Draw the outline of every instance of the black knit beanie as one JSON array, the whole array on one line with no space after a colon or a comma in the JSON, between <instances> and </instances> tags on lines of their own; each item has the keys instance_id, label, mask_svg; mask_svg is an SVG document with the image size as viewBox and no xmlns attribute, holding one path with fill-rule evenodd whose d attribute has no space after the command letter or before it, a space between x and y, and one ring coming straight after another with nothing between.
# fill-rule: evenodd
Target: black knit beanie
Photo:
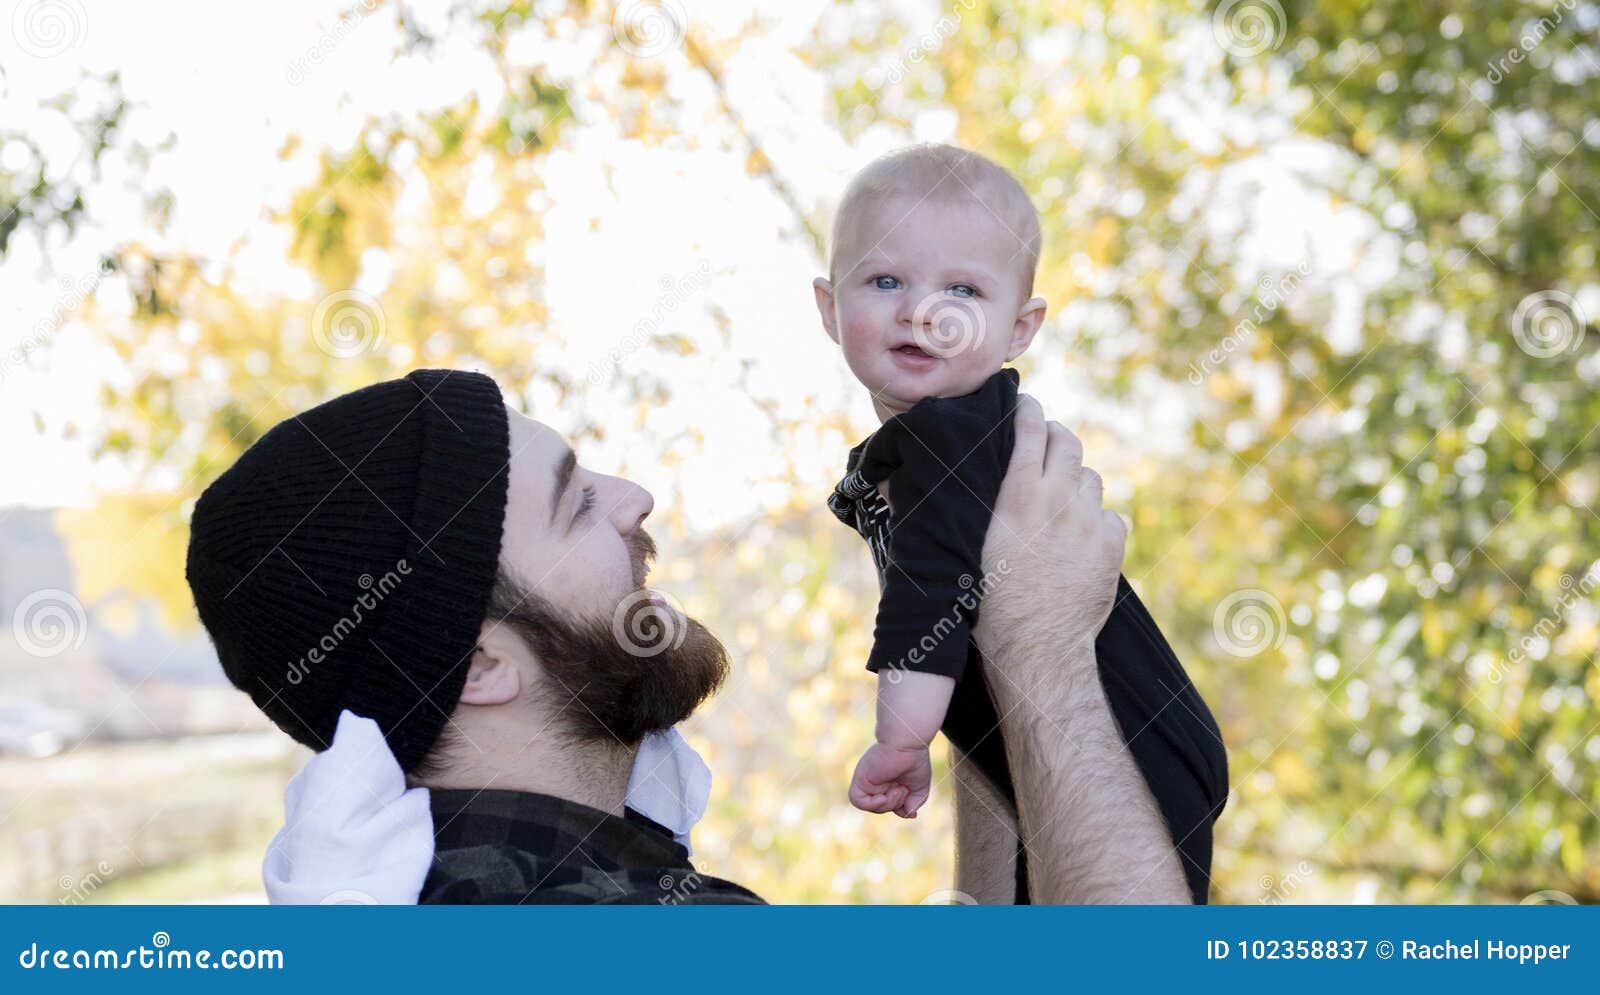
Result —
<instances>
[{"instance_id":1,"label":"black knit beanie","mask_svg":"<svg viewBox=\"0 0 1600 995\"><path fill-rule=\"evenodd\" d=\"M333 399L271 428L201 494L193 511L186 573L199 614L229 679L287 734L318 751L330 746L341 708L376 720L403 770L410 771L426 755L457 703L496 577L507 492L509 449L507 414L499 389L487 375L453 370L422 370Z\"/></svg>"}]
</instances>

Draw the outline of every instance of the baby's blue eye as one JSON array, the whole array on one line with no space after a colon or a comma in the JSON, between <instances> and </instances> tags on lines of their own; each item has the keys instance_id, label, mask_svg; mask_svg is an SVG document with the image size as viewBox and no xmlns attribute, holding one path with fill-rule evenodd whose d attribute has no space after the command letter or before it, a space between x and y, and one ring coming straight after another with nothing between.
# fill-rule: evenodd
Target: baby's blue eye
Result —
<instances>
[{"instance_id":1,"label":"baby's blue eye","mask_svg":"<svg viewBox=\"0 0 1600 995\"><path fill-rule=\"evenodd\" d=\"M873 284L877 289L884 290L894 290L898 285L899 281L895 277L886 275L881 275L874 278Z\"/></svg>"},{"instance_id":2,"label":"baby's blue eye","mask_svg":"<svg viewBox=\"0 0 1600 995\"><path fill-rule=\"evenodd\" d=\"M962 298L969 298L977 296L977 289L967 284L954 284L949 289L950 295Z\"/></svg>"}]
</instances>

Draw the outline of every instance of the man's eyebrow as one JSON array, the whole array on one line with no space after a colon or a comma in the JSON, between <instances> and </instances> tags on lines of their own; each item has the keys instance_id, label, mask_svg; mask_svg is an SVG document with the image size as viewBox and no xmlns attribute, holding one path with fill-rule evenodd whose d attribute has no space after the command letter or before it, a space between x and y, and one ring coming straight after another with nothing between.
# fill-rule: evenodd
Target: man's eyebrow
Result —
<instances>
[{"instance_id":1,"label":"man's eyebrow","mask_svg":"<svg viewBox=\"0 0 1600 995\"><path fill-rule=\"evenodd\" d=\"M569 446L561 458L556 467L555 475L551 498L550 522L553 526L556 513L569 486L576 466L576 458L575 453Z\"/></svg>"}]
</instances>

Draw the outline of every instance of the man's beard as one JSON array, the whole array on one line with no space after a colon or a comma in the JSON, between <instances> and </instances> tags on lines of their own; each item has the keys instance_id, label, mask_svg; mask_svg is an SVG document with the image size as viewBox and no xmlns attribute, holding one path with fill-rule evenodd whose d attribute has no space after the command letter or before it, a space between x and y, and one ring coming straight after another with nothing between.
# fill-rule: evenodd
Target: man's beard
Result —
<instances>
[{"instance_id":1,"label":"man's beard","mask_svg":"<svg viewBox=\"0 0 1600 995\"><path fill-rule=\"evenodd\" d=\"M648 562L655 554L654 543L640 528L629 536L634 589L601 617L573 617L501 571L492 594L487 616L513 628L535 653L547 679L538 687L567 733L580 741L618 742L631 748L650 732L665 730L685 719L721 686L730 668L724 646L701 623L672 608L643 588Z\"/></svg>"}]
</instances>

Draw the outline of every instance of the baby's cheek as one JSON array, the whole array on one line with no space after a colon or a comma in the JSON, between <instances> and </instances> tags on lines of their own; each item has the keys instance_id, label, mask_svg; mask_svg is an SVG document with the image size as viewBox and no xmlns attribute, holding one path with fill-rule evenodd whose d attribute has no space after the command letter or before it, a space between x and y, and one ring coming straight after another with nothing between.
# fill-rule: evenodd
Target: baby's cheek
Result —
<instances>
[{"instance_id":1,"label":"baby's cheek","mask_svg":"<svg viewBox=\"0 0 1600 995\"><path fill-rule=\"evenodd\" d=\"M864 352L876 346L881 337L879 323L870 316L860 315L847 319L842 327L846 347L858 352Z\"/></svg>"},{"instance_id":2,"label":"baby's cheek","mask_svg":"<svg viewBox=\"0 0 1600 995\"><path fill-rule=\"evenodd\" d=\"M842 347L847 360L853 368L870 367L881 346L880 336L875 326L867 323L858 323L844 325Z\"/></svg>"}]
</instances>

